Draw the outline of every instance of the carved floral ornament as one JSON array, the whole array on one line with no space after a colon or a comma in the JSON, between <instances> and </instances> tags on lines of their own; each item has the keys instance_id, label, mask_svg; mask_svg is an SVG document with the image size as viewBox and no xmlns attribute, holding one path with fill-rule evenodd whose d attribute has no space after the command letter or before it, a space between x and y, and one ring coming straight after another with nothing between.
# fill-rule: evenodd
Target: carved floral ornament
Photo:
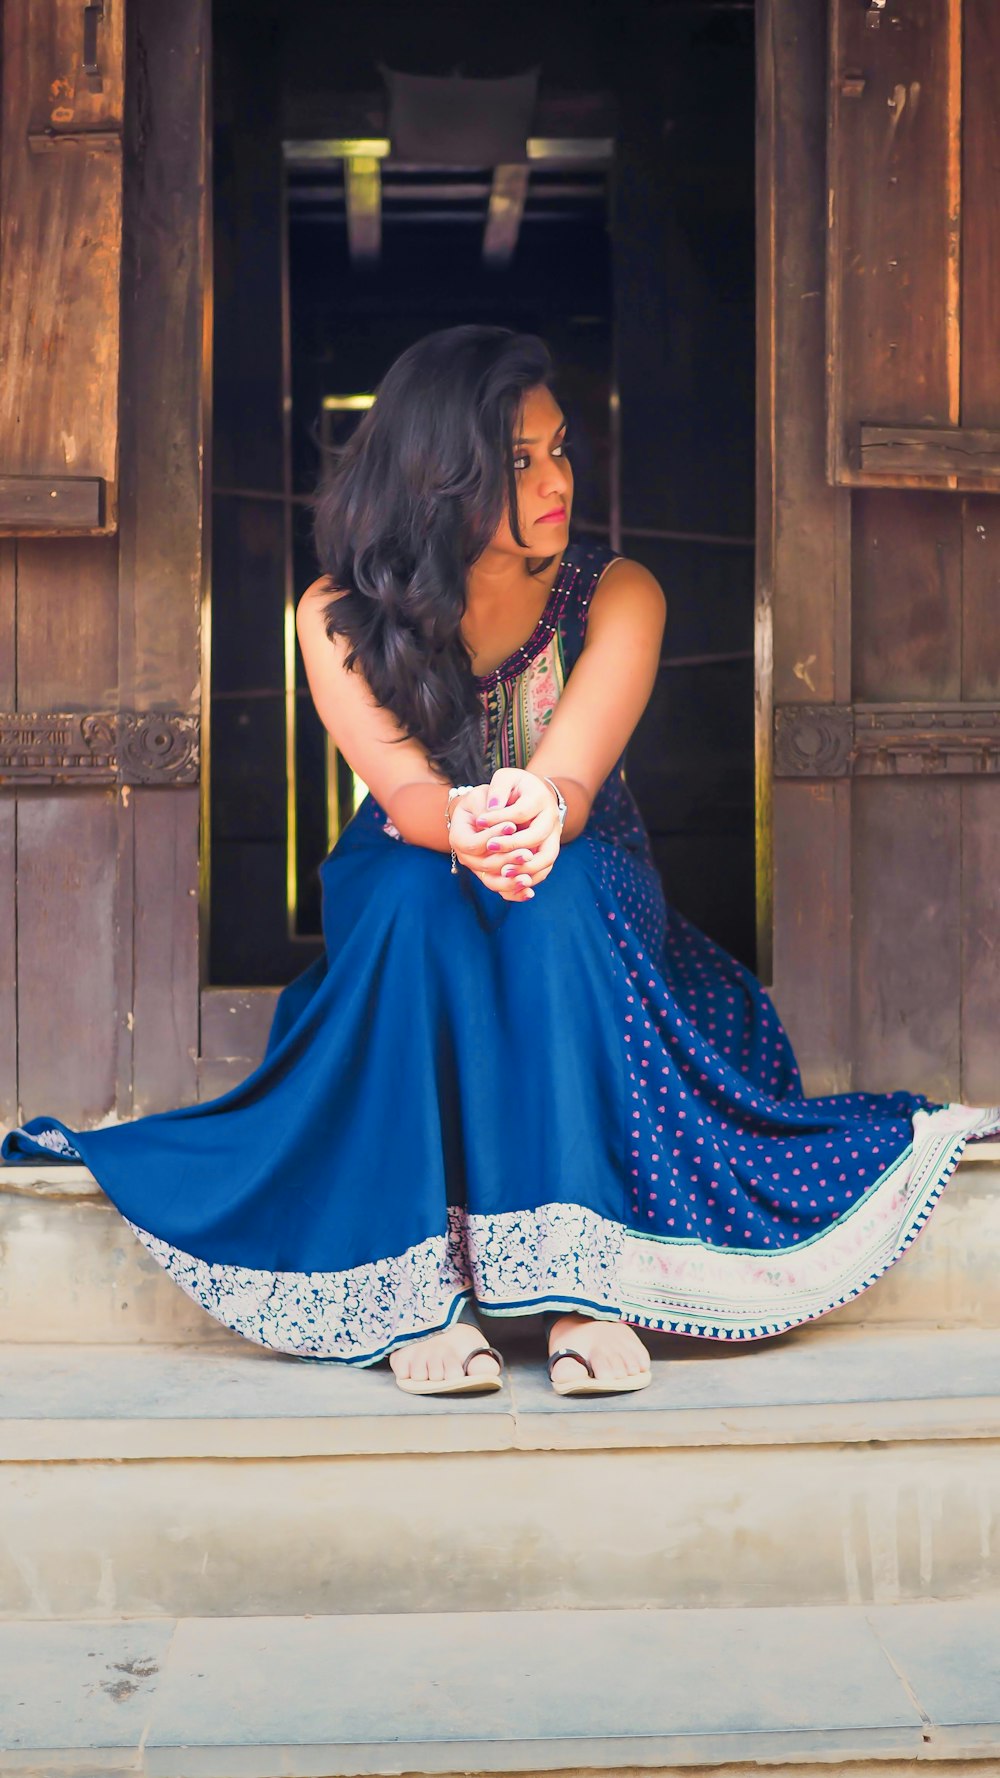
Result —
<instances>
[{"instance_id":1,"label":"carved floral ornament","mask_svg":"<svg viewBox=\"0 0 1000 1778\"><path fill-rule=\"evenodd\" d=\"M198 782L200 763L200 726L198 716L173 712L104 712L64 714L17 713L0 713L0 783L109 783L135 785L189 784Z\"/></svg>"},{"instance_id":2,"label":"carved floral ornament","mask_svg":"<svg viewBox=\"0 0 1000 1778\"><path fill-rule=\"evenodd\" d=\"M789 705L776 708L774 731L774 777L819 779L865 775L980 775L1000 772L1000 704L938 704L930 705Z\"/></svg>"}]
</instances>

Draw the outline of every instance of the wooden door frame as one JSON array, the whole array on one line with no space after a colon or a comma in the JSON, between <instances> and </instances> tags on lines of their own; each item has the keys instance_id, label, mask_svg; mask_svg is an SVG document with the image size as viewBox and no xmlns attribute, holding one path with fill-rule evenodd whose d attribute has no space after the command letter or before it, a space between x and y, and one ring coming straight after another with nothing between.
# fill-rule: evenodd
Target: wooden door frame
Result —
<instances>
[{"instance_id":1,"label":"wooden door frame","mask_svg":"<svg viewBox=\"0 0 1000 1778\"><path fill-rule=\"evenodd\" d=\"M776 530L774 455L776 348L775 330L777 265L775 243L776 193L778 170L776 162L774 20L772 0L757 0L755 11L756 111L755 178L756 306L756 415L755 419L756 531L754 582L754 651L756 974L765 987L772 983L774 962L773 751L773 602Z\"/></svg>"},{"instance_id":2,"label":"wooden door frame","mask_svg":"<svg viewBox=\"0 0 1000 1778\"><path fill-rule=\"evenodd\" d=\"M755 721L758 977L771 992L797 1054L807 1094L846 1091L851 1087L851 787L836 713L851 706L851 510L849 489L831 486L826 477L826 332L828 0L757 0L757 490L755 598Z\"/></svg>"},{"instance_id":3,"label":"wooden door frame","mask_svg":"<svg viewBox=\"0 0 1000 1778\"><path fill-rule=\"evenodd\" d=\"M774 225L777 182L774 61L771 43L772 0L757 0L756 45L757 124L756 135L756 278L758 313L767 323L757 329L756 461L757 543L755 558L755 795L757 975L768 986L773 974L774 935L772 774L773 768L773 682L772 657L775 512L774 464L776 263L774 249ZM236 1084L260 1060L279 989L264 987L212 987L202 978L199 1092L203 1098ZM210 837L208 795L208 701L210 636L206 636L202 858L203 963L207 961L207 911Z\"/></svg>"}]
</instances>

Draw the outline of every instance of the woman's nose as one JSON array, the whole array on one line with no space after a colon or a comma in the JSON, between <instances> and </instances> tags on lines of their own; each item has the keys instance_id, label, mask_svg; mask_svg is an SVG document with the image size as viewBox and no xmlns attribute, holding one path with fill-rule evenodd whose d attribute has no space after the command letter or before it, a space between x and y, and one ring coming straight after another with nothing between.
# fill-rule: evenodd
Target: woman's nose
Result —
<instances>
[{"instance_id":1,"label":"woman's nose","mask_svg":"<svg viewBox=\"0 0 1000 1778\"><path fill-rule=\"evenodd\" d=\"M567 495L570 485L568 465L564 460L550 459L540 479L539 488L543 495L555 494L561 496Z\"/></svg>"}]
</instances>

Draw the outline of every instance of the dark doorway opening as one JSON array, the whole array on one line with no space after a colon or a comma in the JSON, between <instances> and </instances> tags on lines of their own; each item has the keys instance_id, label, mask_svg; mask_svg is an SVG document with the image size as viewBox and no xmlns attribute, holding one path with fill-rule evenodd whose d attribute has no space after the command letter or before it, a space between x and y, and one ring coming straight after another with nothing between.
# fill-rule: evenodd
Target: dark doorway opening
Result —
<instances>
[{"instance_id":1,"label":"dark doorway opening","mask_svg":"<svg viewBox=\"0 0 1000 1778\"><path fill-rule=\"evenodd\" d=\"M751 5L628 0L616 7L572 1L549 8L437 1L418 10L386 0L360 8L308 0L217 1L215 12L215 352L213 490L210 981L222 985L283 984L320 951L318 866L364 792L314 716L294 642L294 602L316 574L304 501L319 474L321 442L345 436L390 360L415 337L461 320L489 320L541 333L551 343L575 440L575 533L592 532L656 571L670 604L661 674L628 753L626 772L650 829L668 901L743 960L754 966L754 19ZM522 163L413 161L394 150L380 66L412 73L498 80L538 66L538 93Z\"/></svg>"}]
</instances>

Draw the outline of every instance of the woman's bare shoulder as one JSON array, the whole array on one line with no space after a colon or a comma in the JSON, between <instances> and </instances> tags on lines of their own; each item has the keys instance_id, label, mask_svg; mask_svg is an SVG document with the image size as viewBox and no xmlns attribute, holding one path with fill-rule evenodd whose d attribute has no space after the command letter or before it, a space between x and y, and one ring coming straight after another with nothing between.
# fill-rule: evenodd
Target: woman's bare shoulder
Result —
<instances>
[{"instance_id":1,"label":"woman's bare shoulder","mask_svg":"<svg viewBox=\"0 0 1000 1778\"><path fill-rule=\"evenodd\" d=\"M328 575L322 575L301 593L296 609L296 626L301 639L304 632L325 633L324 613L330 603L344 596L347 589L337 587Z\"/></svg>"},{"instance_id":2,"label":"woman's bare shoulder","mask_svg":"<svg viewBox=\"0 0 1000 1778\"><path fill-rule=\"evenodd\" d=\"M299 604L308 608L324 605L330 601L344 596L347 589L337 587L329 575L322 575L307 587L300 597Z\"/></svg>"},{"instance_id":3,"label":"woman's bare shoulder","mask_svg":"<svg viewBox=\"0 0 1000 1778\"><path fill-rule=\"evenodd\" d=\"M644 565L630 558L616 557L609 562L600 575L590 601L590 615L600 620L606 611L617 611L642 619L647 613L652 621L659 612L665 620L667 605L666 597L660 582Z\"/></svg>"}]
</instances>

